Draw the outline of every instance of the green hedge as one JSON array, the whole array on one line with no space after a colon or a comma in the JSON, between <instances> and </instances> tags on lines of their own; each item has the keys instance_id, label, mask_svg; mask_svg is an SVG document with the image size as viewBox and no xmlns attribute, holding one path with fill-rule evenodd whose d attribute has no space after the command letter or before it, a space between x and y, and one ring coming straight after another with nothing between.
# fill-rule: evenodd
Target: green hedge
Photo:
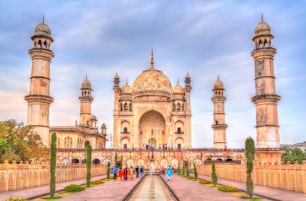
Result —
<instances>
[{"instance_id":1,"label":"green hedge","mask_svg":"<svg viewBox=\"0 0 306 201\"><path fill-rule=\"evenodd\" d=\"M28 201L26 199L20 198L10 198L5 201Z\"/></svg>"},{"instance_id":2,"label":"green hedge","mask_svg":"<svg viewBox=\"0 0 306 201\"><path fill-rule=\"evenodd\" d=\"M225 192L239 192L240 190L238 188L231 186L218 186L218 190Z\"/></svg>"},{"instance_id":3,"label":"green hedge","mask_svg":"<svg viewBox=\"0 0 306 201\"><path fill-rule=\"evenodd\" d=\"M71 192L77 192L85 190L85 188L86 187L75 184L71 184L67 186L64 188L64 191Z\"/></svg>"},{"instance_id":4,"label":"green hedge","mask_svg":"<svg viewBox=\"0 0 306 201\"><path fill-rule=\"evenodd\" d=\"M202 180L200 181L199 182L199 183L204 184L212 184L212 182L208 180Z\"/></svg>"},{"instance_id":5,"label":"green hedge","mask_svg":"<svg viewBox=\"0 0 306 201\"><path fill-rule=\"evenodd\" d=\"M94 180L96 181L92 181L91 184L96 185L102 184L105 183L105 180Z\"/></svg>"}]
</instances>

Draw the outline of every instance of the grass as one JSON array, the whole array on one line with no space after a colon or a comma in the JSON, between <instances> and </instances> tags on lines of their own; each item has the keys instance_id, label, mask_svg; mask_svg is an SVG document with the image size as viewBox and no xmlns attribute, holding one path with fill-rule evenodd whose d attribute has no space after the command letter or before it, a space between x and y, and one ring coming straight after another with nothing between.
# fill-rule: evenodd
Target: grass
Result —
<instances>
[{"instance_id":1,"label":"grass","mask_svg":"<svg viewBox=\"0 0 306 201\"><path fill-rule=\"evenodd\" d=\"M86 189L86 187L79 185L75 184L71 184L67 186L62 190L69 192L78 192L82 191Z\"/></svg>"},{"instance_id":2,"label":"grass","mask_svg":"<svg viewBox=\"0 0 306 201\"><path fill-rule=\"evenodd\" d=\"M249 195L245 194L243 195L241 195L240 198L245 199L252 201L260 201L261 199L262 198L254 197L250 198Z\"/></svg>"},{"instance_id":3,"label":"grass","mask_svg":"<svg viewBox=\"0 0 306 201\"><path fill-rule=\"evenodd\" d=\"M62 196L54 195L56 196L50 197L44 197L43 200L53 200L62 198Z\"/></svg>"},{"instance_id":4,"label":"grass","mask_svg":"<svg viewBox=\"0 0 306 201\"><path fill-rule=\"evenodd\" d=\"M236 197L240 197L239 198L251 201L258 201L262 200L261 198L257 197L250 198L246 193L241 191L237 188L233 186L219 185L214 186L211 181L204 179L197 179L196 181L201 184L203 184L208 187L228 193ZM186 177L185 175L184 177Z\"/></svg>"},{"instance_id":5,"label":"grass","mask_svg":"<svg viewBox=\"0 0 306 201\"><path fill-rule=\"evenodd\" d=\"M220 185L217 189L224 192L239 192L240 190L236 187L232 186Z\"/></svg>"}]
</instances>

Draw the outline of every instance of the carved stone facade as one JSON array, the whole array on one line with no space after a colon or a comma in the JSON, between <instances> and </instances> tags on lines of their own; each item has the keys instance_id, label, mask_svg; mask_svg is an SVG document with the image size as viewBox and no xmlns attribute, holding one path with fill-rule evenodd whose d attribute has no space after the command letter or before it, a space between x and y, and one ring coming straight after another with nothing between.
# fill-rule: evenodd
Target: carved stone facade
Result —
<instances>
[{"instance_id":1,"label":"carved stone facade","mask_svg":"<svg viewBox=\"0 0 306 201\"><path fill-rule=\"evenodd\" d=\"M185 88L178 83L173 87L168 77L161 71L154 67L153 49L151 55L151 65L148 69L143 71L135 80L131 87L127 83L122 87L120 87L120 80L117 73L114 78L114 113L113 148L153 148L158 149L191 148L191 108L190 104L191 80L188 73L185 78Z\"/></svg>"}]
</instances>

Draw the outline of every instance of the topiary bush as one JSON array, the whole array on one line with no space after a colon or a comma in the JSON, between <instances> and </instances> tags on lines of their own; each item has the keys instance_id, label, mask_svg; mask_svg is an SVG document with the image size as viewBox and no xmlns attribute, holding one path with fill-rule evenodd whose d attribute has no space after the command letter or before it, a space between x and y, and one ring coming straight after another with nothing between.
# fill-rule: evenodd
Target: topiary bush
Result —
<instances>
[{"instance_id":1,"label":"topiary bush","mask_svg":"<svg viewBox=\"0 0 306 201\"><path fill-rule=\"evenodd\" d=\"M28 201L26 199L20 198L10 198L5 201Z\"/></svg>"},{"instance_id":2,"label":"topiary bush","mask_svg":"<svg viewBox=\"0 0 306 201\"><path fill-rule=\"evenodd\" d=\"M212 182L208 180L202 180L200 181L199 182L199 183L204 184L212 184Z\"/></svg>"},{"instance_id":3,"label":"topiary bush","mask_svg":"<svg viewBox=\"0 0 306 201\"><path fill-rule=\"evenodd\" d=\"M218 188L217 186L218 190L225 192L239 192L240 191L237 187L229 186L218 186Z\"/></svg>"},{"instance_id":4,"label":"topiary bush","mask_svg":"<svg viewBox=\"0 0 306 201\"><path fill-rule=\"evenodd\" d=\"M216 186L218 178L216 172L215 164L216 163L212 162L212 169L211 176L213 185Z\"/></svg>"},{"instance_id":5,"label":"topiary bush","mask_svg":"<svg viewBox=\"0 0 306 201\"><path fill-rule=\"evenodd\" d=\"M105 183L105 180L94 180L96 181L92 181L91 184L93 185L97 185Z\"/></svg>"},{"instance_id":6,"label":"topiary bush","mask_svg":"<svg viewBox=\"0 0 306 201\"><path fill-rule=\"evenodd\" d=\"M187 179L192 179L190 180L196 179L192 176L186 176Z\"/></svg>"},{"instance_id":7,"label":"topiary bush","mask_svg":"<svg viewBox=\"0 0 306 201\"><path fill-rule=\"evenodd\" d=\"M64 191L71 192L79 192L85 190L85 188L86 187L75 184L71 184L67 186L64 188Z\"/></svg>"}]
</instances>

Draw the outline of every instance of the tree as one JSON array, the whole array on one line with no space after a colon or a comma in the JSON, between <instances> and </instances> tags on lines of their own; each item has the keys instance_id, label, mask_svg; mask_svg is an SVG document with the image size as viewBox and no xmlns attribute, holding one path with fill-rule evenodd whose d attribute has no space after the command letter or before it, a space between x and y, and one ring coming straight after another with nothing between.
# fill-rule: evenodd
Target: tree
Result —
<instances>
[{"instance_id":1,"label":"tree","mask_svg":"<svg viewBox=\"0 0 306 201\"><path fill-rule=\"evenodd\" d=\"M255 155L255 148L254 139L253 141L252 137L248 137L245 142L245 153L247 161L246 163L247 165L247 174L246 189L247 193L251 198L253 195L254 188L252 179L251 175L253 168L253 162Z\"/></svg>"},{"instance_id":2,"label":"tree","mask_svg":"<svg viewBox=\"0 0 306 201\"><path fill-rule=\"evenodd\" d=\"M121 154L121 159L120 168L122 168L123 164L123 156Z\"/></svg>"},{"instance_id":3,"label":"tree","mask_svg":"<svg viewBox=\"0 0 306 201\"><path fill-rule=\"evenodd\" d=\"M303 154L303 151L301 149L297 148L286 148L284 153L282 154L281 159L285 165L289 160L290 164L295 164L293 163L298 162L298 164L303 164L303 161L306 160L306 154L305 150Z\"/></svg>"},{"instance_id":4,"label":"tree","mask_svg":"<svg viewBox=\"0 0 306 201\"><path fill-rule=\"evenodd\" d=\"M90 144L87 144L86 149L86 167L87 171L86 178L86 184L88 188L90 186L91 174L91 168L92 152L92 148Z\"/></svg>"},{"instance_id":5,"label":"tree","mask_svg":"<svg viewBox=\"0 0 306 201\"><path fill-rule=\"evenodd\" d=\"M57 153L56 146L56 142L57 140L56 133L52 133L51 138L51 151L50 168L50 197L53 198L55 193L56 181L56 173L55 175L56 169L56 151Z\"/></svg>"},{"instance_id":6,"label":"tree","mask_svg":"<svg viewBox=\"0 0 306 201\"><path fill-rule=\"evenodd\" d=\"M198 178L197 167L196 169L196 164L194 162L193 166L194 164L194 178L197 179Z\"/></svg>"},{"instance_id":7,"label":"tree","mask_svg":"<svg viewBox=\"0 0 306 201\"><path fill-rule=\"evenodd\" d=\"M188 178L190 175L189 169L188 160L187 161L186 166L187 170L186 168L186 174Z\"/></svg>"},{"instance_id":8,"label":"tree","mask_svg":"<svg viewBox=\"0 0 306 201\"><path fill-rule=\"evenodd\" d=\"M117 162L118 158L117 160L118 156L116 151L115 156L115 162L114 166L117 166Z\"/></svg>"},{"instance_id":9,"label":"tree","mask_svg":"<svg viewBox=\"0 0 306 201\"><path fill-rule=\"evenodd\" d=\"M108 162L107 167L107 179L110 179L110 162Z\"/></svg>"},{"instance_id":10,"label":"tree","mask_svg":"<svg viewBox=\"0 0 306 201\"><path fill-rule=\"evenodd\" d=\"M215 165L215 162L212 162L212 171L211 176L213 185L216 186L218 178L217 177Z\"/></svg>"},{"instance_id":11,"label":"tree","mask_svg":"<svg viewBox=\"0 0 306 201\"><path fill-rule=\"evenodd\" d=\"M41 143L40 137L37 133L33 132L32 128L29 126L25 126L24 127L22 123L18 123L12 119L7 121L0 121L0 163L3 163L5 159L10 162L14 160L18 162L22 160L22 161L31 160L44 160L49 158L49 151L46 146Z\"/></svg>"}]
</instances>

